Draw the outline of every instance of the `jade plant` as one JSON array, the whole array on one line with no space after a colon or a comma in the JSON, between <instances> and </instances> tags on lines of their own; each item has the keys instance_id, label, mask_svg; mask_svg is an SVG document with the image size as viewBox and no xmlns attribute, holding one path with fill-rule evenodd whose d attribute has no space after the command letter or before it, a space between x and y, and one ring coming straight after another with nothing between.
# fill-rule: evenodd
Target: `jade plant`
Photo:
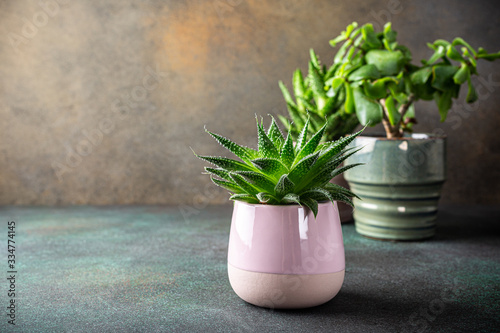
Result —
<instances>
[{"instance_id":1,"label":"jade plant","mask_svg":"<svg viewBox=\"0 0 500 333\"><path fill-rule=\"evenodd\" d=\"M320 143L328 124L325 124L307 140L308 133L311 122L307 119L294 146L290 132L284 137L273 117L267 133L262 120L257 122L258 150L239 145L224 137L206 130L217 142L235 155L239 160L222 157L194 155L216 166L204 168L214 183L230 192L230 199L242 201L253 204L285 205L292 204L297 204L309 207L316 217L318 209L318 202L327 201L342 201L352 205L351 197L357 197L348 190L338 185L329 183L332 178L357 165L341 166L343 161L358 150L354 148L346 148L361 131L334 142Z\"/></svg>"},{"instance_id":2,"label":"jade plant","mask_svg":"<svg viewBox=\"0 0 500 333\"><path fill-rule=\"evenodd\" d=\"M330 94L325 88L325 82L338 75L338 71L340 67L339 62L334 62L328 69L325 65L321 65L320 61L313 49L310 49L310 55L311 59L309 62L308 74L305 79L300 69L294 70L292 82L294 99L285 85L282 81L278 82L286 103L289 115L289 119L280 115L278 116L281 121L292 134L294 138L298 137L307 119L309 119L309 134L312 135L326 123L325 134L323 138L324 141L334 141L352 132L360 124L355 114L346 112L344 108L345 100L345 91L342 86L337 90L335 94Z\"/></svg>"},{"instance_id":3,"label":"jade plant","mask_svg":"<svg viewBox=\"0 0 500 333\"><path fill-rule=\"evenodd\" d=\"M500 53L488 53L481 47L476 50L461 38L456 38L451 42L440 39L426 45L434 52L428 60L421 60L421 65L415 65L411 63L412 58L410 50L396 41L397 32L392 30L390 21L381 32L375 32L372 24L366 24L360 27L354 22L336 38L329 42L335 48L338 43L342 43L336 54L333 67L336 72L325 79L326 96L344 96L344 109L347 114L356 114L361 124L373 126L382 122L388 138L398 138L403 136L404 132L411 132L415 121L414 103L418 100L435 100L440 116L441 121L445 121L448 111L452 105L452 99L458 98L461 86L467 82L468 88L466 102L473 103L478 97L470 77L478 74L476 64L481 59L492 61L500 57Z\"/></svg>"}]
</instances>

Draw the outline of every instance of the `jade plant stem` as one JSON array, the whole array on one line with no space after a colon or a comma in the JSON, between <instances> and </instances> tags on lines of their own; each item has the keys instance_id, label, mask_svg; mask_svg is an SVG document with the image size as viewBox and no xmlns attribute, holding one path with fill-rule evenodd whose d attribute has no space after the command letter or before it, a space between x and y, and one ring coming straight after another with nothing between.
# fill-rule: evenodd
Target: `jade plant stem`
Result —
<instances>
[{"instance_id":1,"label":"jade plant stem","mask_svg":"<svg viewBox=\"0 0 500 333\"><path fill-rule=\"evenodd\" d=\"M390 139L393 138L402 138L404 133L401 125L403 120L410 107L415 100L415 94L410 94L407 102L401 105L398 111L400 115L400 120L393 125L392 126L389 120L389 112L387 108L385 99L379 100L383 110L383 117L382 122L386 133L386 137Z\"/></svg>"}]
</instances>

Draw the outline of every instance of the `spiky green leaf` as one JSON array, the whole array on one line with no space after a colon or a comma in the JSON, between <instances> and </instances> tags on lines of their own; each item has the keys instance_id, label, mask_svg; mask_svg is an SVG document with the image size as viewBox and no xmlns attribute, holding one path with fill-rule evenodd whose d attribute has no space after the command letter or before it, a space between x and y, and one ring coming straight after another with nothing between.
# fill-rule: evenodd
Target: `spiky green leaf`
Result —
<instances>
[{"instance_id":1,"label":"spiky green leaf","mask_svg":"<svg viewBox=\"0 0 500 333\"><path fill-rule=\"evenodd\" d=\"M308 118L301 131L297 140L295 148L295 152L297 153L304 147L307 142L308 131L310 120L309 118Z\"/></svg>"},{"instance_id":2,"label":"spiky green leaf","mask_svg":"<svg viewBox=\"0 0 500 333\"><path fill-rule=\"evenodd\" d=\"M267 135L262 124L259 124L259 122L257 122L258 136L258 151L260 156L266 158L279 158L279 153L275 146L271 140Z\"/></svg>"},{"instance_id":3,"label":"spiky green leaf","mask_svg":"<svg viewBox=\"0 0 500 333\"><path fill-rule=\"evenodd\" d=\"M327 125L325 124L324 124L319 131L315 133L311 139L304 145L302 146L300 150L297 154L294 160L294 164L298 163L300 160L309 155L313 153L314 153L322 138Z\"/></svg>"},{"instance_id":4,"label":"spiky green leaf","mask_svg":"<svg viewBox=\"0 0 500 333\"><path fill-rule=\"evenodd\" d=\"M236 172L236 173L244 178L248 181L254 186L261 191L265 191L271 193L273 193L275 185L275 182L271 179L265 175L261 173L250 171L238 171L240 172Z\"/></svg>"},{"instance_id":5,"label":"spiky green leaf","mask_svg":"<svg viewBox=\"0 0 500 333\"><path fill-rule=\"evenodd\" d=\"M281 146L283 145L284 141L284 139L280 129L279 128L274 118L275 117L272 117L272 121L270 127L269 127L267 135L271 141L274 145L278 152L281 150Z\"/></svg>"},{"instance_id":6,"label":"spiky green leaf","mask_svg":"<svg viewBox=\"0 0 500 333\"><path fill-rule=\"evenodd\" d=\"M211 177L212 182L216 185L225 189L233 193L240 194L245 193L245 191L238 186L238 185L234 183L229 181L221 180Z\"/></svg>"},{"instance_id":7,"label":"spiky green leaf","mask_svg":"<svg viewBox=\"0 0 500 333\"><path fill-rule=\"evenodd\" d=\"M356 194L345 188L337 184L332 183L328 183L323 187L327 190L332 194L339 193L343 194L349 197L354 197L360 199L360 197L356 195Z\"/></svg>"},{"instance_id":8,"label":"spiky green leaf","mask_svg":"<svg viewBox=\"0 0 500 333\"><path fill-rule=\"evenodd\" d=\"M264 192L261 192L256 195L256 196L260 203L274 204L279 203L279 200L274 196L268 193Z\"/></svg>"},{"instance_id":9,"label":"spiky green leaf","mask_svg":"<svg viewBox=\"0 0 500 333\"><path fill-rule=\"evenodd\" d=\"M288 173L288 169L279 159L269 158L260 158L252 160L252 163L264 174L276 180L283 174Z\"/></svg>"},{"instance_id":10,"label":"spiky green leaf","mask_svg":"<svg viewBox=\"0 0 500 333\"><path fill-rule=\"evenodd\" d=\"M292 105L295 107L297 107L287 88L283 82L281 81L279 81L279 86L283 95L284 98L287 103Z\"/></svg>"},{"instance_id":11,"label":"spiky green leaf","mask_svg":"<svg viewBox=\"0 0 500 333\"><path fill-rule=\"evenodd\" d=\"M313 153L305 157L296 164L292 169L289 174L289 177L292 182L299 182L311 169L311 168L314 164L318 158L320 151Z\"/></svg>"},{"instance_id":12,"label":"spiky green leaf","mask_svg":"<svg viewBox=\"0 0 500 333\"><path fill-rule=\"evenodd\" d=\"M259 188L258 188L251 184L243 178L243 177L236 173L230 172L230 176L235 184L239 186L244 192L251 195L255 195L260 192Z\"/></svg>"},{"instance_id":13,"label":"spiky green leaf","mask_svg":"<svg viewBox=\"0 0 500 333\"><path fill-rule=\"evenodd\" d=\"M290 132L288 134L285 142L280 153L281 160L282 162L287 168L291 168L292 165L295 158L292 136Z\"/></svg>"},{"instance_id":14,"label":"spiky green leaf","mask_svg":"<svg viewBox=\"0 0 500 333\"><path fill-rule=\"evenodd\" d=\"M259 200L255 197L247 194L234 194L228 199L232 200L236 200L246 202L252 204L259 204Z\"/></svg>"},{"instance_id":15,"label":"spiky green leaf","mask_svg":"<svg viewBox=\"0 0 500 333\"><path fill-rule=\"evenodd\" d=\"M318 211L318 204L316 200L309 198L301 199L300 202L305 206L310 209L313 213L315 218L316 218Z\"/></svg>"},{"instance_id":16,"label":"spiky green leaf","mask_svg":"<svg viewBox=\"0 0 500 333\"><path fill-rule=\"evenodd\" d=\"M197 157L228 171L244 171L248 170L251 171L255 169L244 163L238 161L223 157L205 156L196 155Z\"/></svg>"},{"instance_id":17,"label":"spiky green leaf","mask_svg":"<svg viewBox=\"0 0 500 333\"><path fill-rule=\"evenodd\" d=\"M301 205L300 202L300 196L294 193L287 193L282 199L283 202L286 203L295 203Z\"/></svg>"},{"instance_id":18,"label":"spiky green leaf","mask_svg":"<svg viewBox=\"0 0 500 333\"><path fill-rule=\"evenodd\" d=\"M351 135L342 138L330 144L330 146L322 151L320 155L316 164L319 167L321 167L344 150L353 140L363 132L364 128L363 129Z\"/></svg>"},{"instance_id":19,"label":"spiky green leaf","mask_svg":"<svg viewBox=\"0 0 500 333\"><path fill-rule=\"evenodd\" d=\"M221 168L217 168L205 167L205 170L209 173L214 175L222 179L231 181L233 179L231 179L228 171ZM251 171L246 171L249 172Z\"/></svg>"},{"instance_id":20,"label":"spiky green leaf","mask_svg":"<svg viewBox=\"0 0 500 333\"><path fill-rule=\"evenodd\" d=\"M245 161L249 161L251 159L256 157L255 154L256 152L250 148L241 146L226 138L218 134L206 130L206 132L210 134L217 142L241 159Z\"/></svg>"},{"instance_id":21,"label":"spiky green leaf","mask_svg":"<svg viewBox=\"0 0 500 333\"><path fill-rule=\"evenodd\" d=\"M280 178L276 185L274 190L277 196L282 198L282 197L288 193L293 192L293 190L295 186L295 184L289 179L287 174L283 174Z\"/></svg>"}]
</instances>

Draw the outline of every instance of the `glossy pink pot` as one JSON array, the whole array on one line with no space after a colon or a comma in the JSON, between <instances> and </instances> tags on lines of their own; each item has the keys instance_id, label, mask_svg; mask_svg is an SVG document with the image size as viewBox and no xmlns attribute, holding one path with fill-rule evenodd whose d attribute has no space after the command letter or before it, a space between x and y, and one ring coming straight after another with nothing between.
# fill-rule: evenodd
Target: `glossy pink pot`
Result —
<instances>
[{"instance_id":1,"label":"glossy pink pot","mask_svg":"<svg viewBox=\"0 0 500 333\"><path fill-rule=\"evenodd\" d=\"M294 205L277 206L273 205L256 205L235 201L230 234L228 253L228 274L231 285L236 294L249 303L259 306L271 308L305 308L322 304L330 300L338 293L344 280L345 260L342 233L337 204L333 205L331 202L319 204L317 218L309 209Z\"/></svg>"}]
</instances>

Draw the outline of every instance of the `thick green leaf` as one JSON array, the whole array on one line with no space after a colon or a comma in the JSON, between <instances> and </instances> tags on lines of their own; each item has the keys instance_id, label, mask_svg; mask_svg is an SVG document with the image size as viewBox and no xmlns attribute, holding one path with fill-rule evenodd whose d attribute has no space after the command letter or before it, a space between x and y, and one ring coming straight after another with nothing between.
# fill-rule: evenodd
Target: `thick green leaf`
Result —
<instances>
[{"instance_id":1,"label":"thick green leaf","mask_svg":"<svg viewBox=\"0 0 500 333\"><path fill-rule=\"evenodd\" d=\"M320 62L314 50L311 48L309 51L311 60L311 64L319 71L321 70Z\"/></svg>"},{"instance_id":2,"label":"thick green leaf","mask_svg":"<svg viewBox=\"0 0 500 333\"><path fill-rule=\"evenodd\" d=\"M352 201L349 197L342 193L331 193L331 197L336 201L341 201L353 207L354 207L354 205Z\"/></svg>"},{"instance_id":3,"label":"thick green leaf","mask_svg":"<svg viewBox=\"0 0 500 333\"><path fill-rule=\"evenodd\" d=\"M367 96L368 98L375 99L381 99L386 97L387 95L387 90L385 82L381 80L377 80L373 82L373 83L369 81L365 81L363 84L364 92Z\"/></svg>"},{"instance_id":4,"label":"thick green leaf","mask_svg":"<svg viewBox=\"0 0 500 333\"><path fill-rule=\"evenodd\" d=\"M453 46L459 45L464 46L471 52L474 57L478 55L477 53L466 41L459 37L458 37L454 39L452 43Z\"/></svg>"},{"instance_id":5,"label":"thick green leaf","mask_svg":"<svg viewBox=\"0 0 500 333\"><path fill-rule=\"evenodd\" d=\"M273 178L275 180L279 179L280 175L287 173L288 169L279 159L269 158L260 158L251 161L257 167L265 174L269 177Z\"/></svg>"},{"instance_id":6,"label":"thick green leaf","mask_svg":"<svg viewBox=\"0 0 500 333\"><path fill-rule=\"evenodd\" d=\"M241 176L235 173L231 172L230 175L234 183L238 185L244 192L249 194L251 195L255 195L261 191L258 188L251 184L247 181Z\"/></svg>"},{"instance_id":7,"label":"thick green leaf","mask_svg":"<svg viewBox=\"0 0 500 333\"><path fill-rule=\"evenodd\" d=\"M391 43L396 41L397 33L397 32L392 30L391 26L391 22L387 22L384 26L384 32L383 30L384 38L384 39Z\"/></svg>"},{"instance_id":8,"label":"thick green leaf","mask_svg":"<svg viewBox=\"0 0 500 333\"><path fill-rule=\"evenodd\" d=\"M455 84L453 78L458 69L458 66L446 65L437 65L432 67L432 87L441 91L446 91L452 89Z\"/></svg>"},{"instance_id":9,"label":"thick green leaf","mask_svg":"<svg viewBox=\"0 0 500 333\"><path fill-rule=\"evenodd\" d=\"M340 35L336 37L336 38L329 41L329 43L332 47L336 47L336 44L347 39L347 37L343 34Z\"/></svg>"},{"instance_id":10,"label":"thick green leaf","mask_svg":"<svg viewBox=\"0 0 500 333\"><path fill-rule=\"evenodd\" d=\"M283 174L280 178L275 187L274 191L278 197L282 197L291 192L293 192L295 185L290 179L289 179L287 174Z\"/></svg>"},{"instance_id":11,"label":"thick green leaf","mask_svg":"<svg viewBox=\"0 0 500 333\"><path fill-rule=\"evenodd\" d=\"M305 92L304 81L302 73L300 69L298 69L294 71L292 83L293 83L293 90L296 97L296 101L298 109L302 111L303 109L304 111L304 106L302 102L298 97L303 97Z\"/></svg>"},{"instance_id":12,"label":"thick green leaf","mask_svg":"<svg viewBox=\"0 0 500 333\"><path fill-rule=\"evenodd\" d=\"M212 174L219 177L219 178L224 179L229 181L233 180L230 177L229 172L223 169L219 168L217 168L205 167L205 170L211 174ZM250 172L252 171L248 171L246 172Z\"/></svg>"},{"instance_id":13,"label":"thick green leaf","mask_svg":"<svg viewBox=\"0 0 500 333\"><path fill-rule=\"evenodd\" d=\"M237 144L228 139L217 134L211 132L207 130L204 130L208 133L220 144L238 157L245 161L249 161L251 159L256 157L255 155L255 151L247 147L244 147Z\"/></svg>"},{"instance_id":14,"label":"thick green leaf","mask_svg":"<svg viewBox=\"0 0 500 333\"><path fill-rule=\"evenodd\" d=\"M439 59L444 57L446 53L446 49L444 46L440 45L436 47L432 46L432 44L428 44L429 47L433 49L435 51L428 61L426 63L427 65L431 65L433 64Z\"/></svg>"},{"instance_id":15,"label":"thick green leaf","mask_svg":"<svg viewBox=\"0 0 500 333\"><path fill-rule=\"evenodd\" d=\"M461 62L465 61L465 60L460 53L454 46L450 45L449 44L446 48L446 54L450 59Z\"/></svg>"},{"instance_id":16,"label":"thick green leaf","mask_svg":"<svg viewBox=\"0 0 500 333\"><path fill-rule=\"evenodd\" d=\"M226 170L231 171L244 171L248 170L251 171L255 169L253 167L238 161L222 157L206 156L195 155L197 156L197 157L217 166Z\"/></svg>"},{"instance_id":17,"label":"thick green leaf","mask_svg":"<svg viewBox=\"0 0 500 333\"><path fill-rule=\"evenodd\" d=\"M325 85L322 77L318 69L313 65L312 60L309 64L309 75L311 88L313 92L313 98L316 104L318 109L322 108L326 102L326 97L327 99L326 93L324 89Z\"/></svg>"},{"instance_id":18,"label":"thick green leaf","mask_svg":"<svg viewBox=\"0 0 500 333\"><path fill-rule=\"evenodd\" d=\"M343 62L343 59L346 52L353 43L353 41L349 39L350 40L346 40L342 46L339 49L336 54L334 58L334 63L339 63Z\"/></svg>"},{"instance_id":19,"label":"thick green leaf","mask_svg":"<svg viewBox=\"0 0 500 333\"><path fill-rule=\"evenodd\" d=\"M244 178L252 184L261 191L265 191L269 193L273 193L275 185L275 182L274 182L268 177L263 174L257 172L249 171L238 171L236 173Z\"/></svg>"},{"instance_id":20,"label":"thick green leaf","mask_svg":"<svg viewBox=\"0 0 500 333\"><path fill-rule=\"evenodd\" d=\"M352 87L351 86L349 83L345 82L344 85L346 93L345 105L344 105L346 113L349 114L351 114L355 112L355 104Z\"/></svg>"},{"instance_id":21,"label":"thick green leaf","mask_svg":"<svg viewBox=\"0 0 500 333\"><path fill-rule=\"evenodd\" d=\"M398 111L395 104L394 98L392 96L388 96L385 101L385 105L387 113L387 115L392 126L396 126L394 125L399 122L401 116Z\"/></svg>"},{"instance_id":22,"label":"thick green leaf","mask_svg":"<svg viewBox=\"0 0 500 333\"><path fill-rule=\"evenodd\" d=\"M312 138L303 146L297 154L294 160L294 164L298 163L300 160L309 155L313 153L314 153L320 142L322 138L327 125L326 122L321 128L320 130L316 132Z\"/></svg>"},{"instance_id":23,"label":"thick green leaf","mask_svg":"<svg viewBox=\"0 0 500 333\"><path fill-rule=\"evenodd\" d=\"M360 88L353 88L353 95L355 100L355 104L356 114L359 120L362 125L368 125L373 126L381 122L383 117L383 111L381 105L374 100L370 99L364 94Z\"/></svg>"},{"instance_id":24,"label":"thick green leaf","mask_svg":"<svg viewBox=\"0 0 500 333\"><path fill-rule=\"evenodd\" d=\"M304 106L306 110L305 112L300 115L307 119L307 115L308 113L317 111L317 107L314 103L316 102L311 103L306 99L302 97L298 97L298 100L300 100ZM306 123L304 122L306 121L302 121L302 124Z\"/></svg>"},{"instance_id":25,"label":"thick green leaf","mask_svg":"<svg viewBox=\"0 0 500 333\"><path fill-rule=\"evenodd\" d=\"M300 198L297 194L293 193L288 193L283 197L281 201L285 203L295 203L300 205Z\"/></svg>"},{"instance_id":26,"label":"thick green leaf","mask_svg":"<svg viewBox=\"0 0 500 333\"><path fill-rule=\"evenodd\" d=\"M289 112L290 117L296 127L301 128L304 124L304 120L302 119L302 115L300 111L296 108L298 107L288 103L287 104L287 108Z\"/></svg>"},{"instance_id":27,"label":"thick green leaf","mask_svg":"<svg viewBox=\"0 0 500 333\"><path fill-rule=\"evenodd\" d=\"M366 53L365 59L368 64L372 64L376 66L382 76L388 76L395 75L400 72L403 67L404 63L404 58L403 54L399 51L377 50L371 50Z\"/></svg>"},{"instance_id":28,"label":"thick green leaf","mask_svg":"<svg viewBox=\"0 0 500 333\"><path fill-rule=\"evenodd\" d=\"M287 168L291 168L292 165L295 158L293 143L292 137L290 133L291 132L289 132L286 139L281 151L280 156L283 163Z\"/></svg>"},{"instance_id":29,"label":"thick green leaf","mask_svg":"<svg viewBox=\"0 0 500 333\"><path fill-rule=\"evenodd\" d=\"M432 67L422 67L422 68L412 73L410 77L412 83L416 85L421 84L425 84L431 75L432 73Z\"/></svg>"},{"instance_id":30,"label":"thick green leaf","mask_svg":"<svg viewBox=\"0 0 500 333\"><path fill-rule=\"evenodd\" d=\"M470 77L470 73L469 69L467 65L463 63L458 71L457 70L453 77L453 80L455 84L460 85L464 83Z\"/></svg>"},{"instance_id":31,"label":"thick green leaf","mask_svg":"<svg viewBox=\"0 0 500 333\"><path fill-rule=\"evenodd\" d=\"M301 160L293 167L288 176L291 181L295 183L299 182L310 170L318 158L318 157L320 153L319 151L315 153L313 153L305 157Z\"/></svg>"},{"instance_id":32,"label":"thick green leaf","mask_svg":"<svg viewBox=\"0 0 500 333\"><path fill-rule=\"evenodd\" d=\"M364 39L366 44L372 48L378 48L382 46L380 41L374 31L373 26L372 24L365 24L361 29L362 34L363 38Z\"/></svg>"},{"instance_id":33,"label":"thick green leaf","mask_svg":"<svg viewBox=\"0 0 500 333\"><path fill-rule=\"evenodd\" d=\"M476 90L473 85L471 80L470 77L467 79L468 87L468 92L466 97L466 101L467 103L471 103L475 102L478 98L478 96Z\"/></svg>"},{"instance_id":34,"label":"thick green leaf","mask_svg":"<svg viewBox=\"0 0 500 333\"><path fill-rule=\"evenodd\" d=\"M337 169L332 172L330 176L331 176L332 179L337 176L343 173L352 168L359 166L364 165L364 163L353 163L355 164L350 164Z\"/></svg>"},{"instance_id":35,"label":"thick green leaf","mask_svg":"<svg viewBox=\"0 0 500 333\"><path fill-rule=\"evenodd\" d=\"M361 149L363 148L361 147L352 150L349 154L345 154L334 159L330 160L321 167L315 165L309 173L305 175L301 181L296 184L296 190L300 191L307 188L316 187L322 187L338 174L332 175L332 174L338 166L340 166L344 160ZM318 164L318 162L315 163Z\"/></svg>"},{"instance_id":36,"label":"thick green leaf","mask_svg":"<svg viewBox=\"0 0 500 333\"><path fill-rule=\"evenodd\" d=\"M356 81L366 79L376 79L380 78L380 74L376 66L372 64L370 64L362 66L351 73L348 77L349 81Z\"/></svg>"},{"instance_id":37,"label":"thick green leaf","mask_svg":"<svg viewBox=\"0 0 500 333\"><path fill-rule=\"evenodd\" d=\"M343 194L349 197L354 197L360 199L360 197L356 195L356 194L345 188L337 184L329 183L328 183L323 187L327 190L332 194L338 193Z\"/></svg>"},{"instance_id":38,"label":"thick green leaf","mask_svg":"<svg viewBox=\"0 0 500 333\"><path fill-rule=\"evenodd\" d=\"M281 81L279 81L279 86L283 95L284 98L287 104L294 105L292 106L297 107L287 88L283 82Z\"/></svg>"},{"instance_id":39,"label":"thick green leaf","mask_svg":"<svg viewBox=\"0 0 500 333\"><path fill-rule=\"evenodd\" d=\"M272 121L270 127L269 127L267 135L277 150L279 152L284 142L284 139L282 134L274 118L275 117L272 117Z\"/></svg>"},{"instance_id":40,"label":"thick green leaf","mask_svg":"<svg viewBox=\"0 0 500 333\"><path fill-rule=\"evenodd\" d=\"M415 85L414 87L414 91L417 98L418 99L428 100L432 100L434 98L434 94L436 90L436 89L432 87L430 81L425 84Z\"/></svg>"},{"instance_id":41,"label":"thick green leaf","mask_svg":"<svg viewBox=\"0 0 500 333\"><path fill-rule=\"evenodd\" d=\"M441 119L441 122L444 122L446 119L448 111L451 107L452 103L452 92L453 91L449 90L441 93L436 93L437 103Z\"/></svg>"},{"instance_id":42,"label":"thick green leaf","mask_svg":"<svg viewBox=\"0 0 500 333\"><path fill-rule=\"evenodd\" d=\"M355 138L361 134L364 129L363 129L351 135L341 138L334 142L329 145L329 147L321 151L320 155L316 163L316 169L321 167L330 161L336 156L340 154Z\"/></svg>"},{"instance_id":43,"label":"thick green leaf","mask_svg":"<svg viewBox=\"0 0 500 333\"><path fill-rule=\"evenodd\" d=\"M300 202L312 211L314 215L314 217L316 217L318 212L318 204L316 200L309 198L301 199Z\"/></svg>"},{"instance_id":44,"label":"thick green leaf","mask_svg":"<svg viewBox=\"0 0 500 333\"><path fill-rule=\"evenodd\" d=\"M256 195L256 196L260 203L275 204L279 204L280 202L276 197L268 193L264 192L261 192Z\"/></svg>"},{"instance_id":45,"label":"thick green leaf","mask_svg":"<svg viewBox=\"0 0 500 333\"><path fill-rule=\"evenodd\" d=\"M212 182L216 185L223 188L228 190L231 192L238 194L245 193L240 187L232 182L223 180L221 180L211 177Z\"/></svg>"},{"instance_id":46,"label":"thick green leaf","mask_svg":"<svg viewBox=\"0 0 500 333\"><path fill-rule=\"evenodd\" d=\"M258 151L260 156L266 158L279 158L279 153L275 146L271 140L267 135L262 124L260 124L257 120L258 138Z\"/></svg>"},{"instance_id":47,"label":"thick green leaf","mask_svg":"<svg viewBox=\"0 0 500 333\"><path fill-rule=\"evenodd\" d=\"M297 140L295 148L295 152L297 152L298 154L299 150L300 152L307 142L308 131L310 120L309 118L308 118L301 131Z\"/></svg>"},{"instance_id":48,"label":"thick green leaf","mask_svg":"<svg viewBox=\"0 0 500 333\"><path fill-rule=\"evenodd\" d=\"M234 200L246 202L252 204L257 204L260 202L255 197L247 194L234 194L228 199L233 200Z\"/></svg>"}]
</instances>

